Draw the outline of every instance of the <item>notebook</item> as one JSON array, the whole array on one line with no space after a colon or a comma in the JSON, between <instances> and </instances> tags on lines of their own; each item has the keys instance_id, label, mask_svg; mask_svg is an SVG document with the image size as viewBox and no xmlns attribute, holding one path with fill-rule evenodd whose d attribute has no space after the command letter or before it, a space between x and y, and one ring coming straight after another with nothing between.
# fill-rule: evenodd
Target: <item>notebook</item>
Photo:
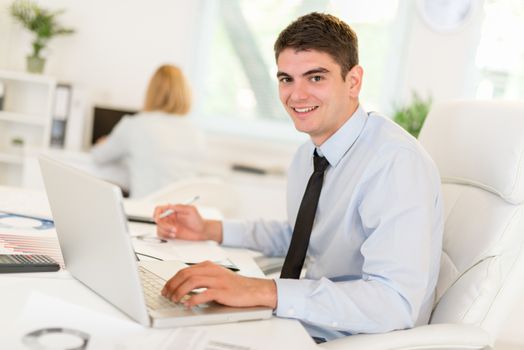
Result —
<instances>
[{"instance_id":1,"label":"notebook","mask_svg":"<svg viewBox=\"0 0 524 350\"><path fill-rule=\"evenodd\" d=\"M134 252L123 208L121 190L116 186L91 176L83 172L45 156L40 156L39 161L47 194L66 268L78 280L140 324L153 327L168 327L222 323L269 318L272 314L272 309L264 307L238 308L225 306L212 302L188 310L180 304L173 303L160 295L160 291L166 281L159 276L165 276L165 269L173 270L173 274L185 265L179 262L165 262L160 263L138 262ZM164 274L156 272L154 268L164 269Z\"/></svg>"}]
</instances>

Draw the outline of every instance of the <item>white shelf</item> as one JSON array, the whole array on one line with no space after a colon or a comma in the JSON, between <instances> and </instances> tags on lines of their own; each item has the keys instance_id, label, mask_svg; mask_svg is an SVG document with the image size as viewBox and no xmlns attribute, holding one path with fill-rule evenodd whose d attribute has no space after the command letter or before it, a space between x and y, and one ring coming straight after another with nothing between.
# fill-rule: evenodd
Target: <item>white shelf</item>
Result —
<instances>
[{"instance_id":1,"label":"white shelf","mask_svg":"<svg viewBox=\"0 0 524 350\"><path fill-rule=\"evenodd\" d=\"M0 111L0 121L3 121L19 123L31 125L44 126L48 123L47 116L41 115L42 116L22 113L13 112L5 111Z\"/></svg>"},{"instance_id":2,"label":"white shelf","mask_svg":"<svg viewBox=\"0 0 524 350\"><path fill-rule=\"evenodd\" d=\"M0 111L0 185L19 186L24 185L24 178L26 163L26 150L34 148L44 150L49 148L51 136L51 130L53 107L57 82L55 78L38 74L30 74L25 72L0 70L0 81L4 86L4 97L3 106L4 110ZM12 142L17 139L23 140L23 145L19 147L12 146Z\"/></svg>"},{"instance_id":3,"label":"white shelf","mask_svg":"<svg viewBox=\"0 0 524 350\"><path fill-rule=\"evenodd\" d=\"M34 74L18 71L12 71L0 70L0 80L8 80L25 82L30 83L37 83L46 84L51 86L56 85L56 79L52 77L46 76L39 74Z\"/></svg>"},{"instance_id":4,"label":"white shelf","mask_svg":"<svg viewBox=\"0 0 524 350\"><path fill-rule=\"evenodd\" d=\"M18 154L6 152L0 152L0 163L11 164L22 165L23 163L23 157L22 153Z\"/></svg>"}]
</instances>

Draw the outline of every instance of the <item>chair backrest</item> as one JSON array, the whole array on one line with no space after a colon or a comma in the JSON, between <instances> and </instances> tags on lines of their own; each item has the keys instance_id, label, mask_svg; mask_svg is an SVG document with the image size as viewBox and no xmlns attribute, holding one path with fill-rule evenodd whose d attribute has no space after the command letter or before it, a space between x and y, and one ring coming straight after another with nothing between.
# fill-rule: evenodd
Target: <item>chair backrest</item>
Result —
<instances>
[{"instance_id":1,"label":"chair backrest","mask_svg":"<svg viewBox=\"0 0 524 350\"><path fill-rule=\"evenodd\" d=\"M501 323L517 300L524 284L524 260L523 256L524 230L524 102L498 101L455 101L434 106L428 116L419 139L436 163L441 174L445 213L443 250L435 303L430 323L465 323L479 326L496 338Z\"/></svg>"}]
</instances>

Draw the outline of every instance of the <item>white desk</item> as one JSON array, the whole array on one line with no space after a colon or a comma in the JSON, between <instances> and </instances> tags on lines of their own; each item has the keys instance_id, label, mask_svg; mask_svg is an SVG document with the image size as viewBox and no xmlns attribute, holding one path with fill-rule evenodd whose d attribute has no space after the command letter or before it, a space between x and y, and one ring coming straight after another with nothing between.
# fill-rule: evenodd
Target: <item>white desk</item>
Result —
<instances>
[{"instance_id":1,"label":"white desk","mask_svg":"<svg viewBox=\"0 0 524 350\"><path fill-rule=\"evenodd\" d=\"M57 273L16 274L0 275L0 329L6 330L14 324L24 309L26 315L42 318L42 315L31 315L32 310L25 310L25 305L36 293L57 298L65 302L91 310L103 316L114 317L124 323L131 322L129 318L69 275L67 271L61 271ZM239 346L243 349L307 349L316 347L314 343L298 321L272 318L268 320L196 327L204 332L211 340ZM12 211L31 208L30 213L44 213L49 210L45 201L45 196L42 192L22 191L0 186L0 210ZM256 265L250 258L248 253L237 249L227 249L228 255L241 269L250 270L256 269ZM9 334L0 334L0 348L4 348L3 344L8 338Z\"/></svg>"}]
</instances>

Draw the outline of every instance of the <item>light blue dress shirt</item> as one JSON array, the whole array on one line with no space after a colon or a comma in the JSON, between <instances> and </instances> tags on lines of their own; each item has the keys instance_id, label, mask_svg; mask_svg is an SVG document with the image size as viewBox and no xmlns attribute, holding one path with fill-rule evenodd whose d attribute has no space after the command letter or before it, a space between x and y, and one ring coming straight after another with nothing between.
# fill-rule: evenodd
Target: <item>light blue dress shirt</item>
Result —
<instances>
[{"instance_id":1,"label":"light blue dress shirt","mask_svg":"<svg viewBox=\"0 0 524 350\"><path fill-rule=\"evenodd\" d=\"M417 141L392 121L374 113L368 115L360 106L349 120L334 134L317 149L331 163L326 172L307 254L309 260L305 278L299 280L287 279L276 279L278 305L275 311L276 316L299 319L312 335L331 340L348 334L385 332L427 323L434 300L434 293L439 271L443 225L440 179L436 166ZM312 156L315 146L310 140L299 148L289 169L287 199L288 221L224 222L224 245L247 247L262 251L265 255L283 256L287 253L300 203L308 180L313 170Z\"/></svg>"}]
</instances>

